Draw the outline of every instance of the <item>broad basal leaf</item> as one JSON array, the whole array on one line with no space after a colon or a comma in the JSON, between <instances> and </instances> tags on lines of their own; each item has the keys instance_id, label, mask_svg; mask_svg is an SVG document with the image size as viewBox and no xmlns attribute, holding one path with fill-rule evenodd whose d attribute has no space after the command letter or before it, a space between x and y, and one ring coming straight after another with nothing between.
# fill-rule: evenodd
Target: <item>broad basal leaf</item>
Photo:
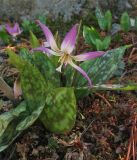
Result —
<instances>
[{"instance_id":1,"label":"broad basal leaf","mask_svg":"<svg viewBox=\"0 0 137 160\"><path fill-rule=\"evenodd\" d=\"M109 30L111 29L112 21L112 15L110 10L107 10L105 13L104 18L106 21L106 29Z\"/></svg>"},{"instance_id":2,"label":"broad basal leaf","mask_svg":"<svg viewBox=\"0 0 137 160\"><path fill-rule=\"evenodd\" d=\"M17 125L26 117L28 113L26 109L26 104L27 103L23 102L19 104L16 108L11 110L11 111L6 112L0 115L0 152L7 148L12 142L20 133L21 132L17 130Z\"/></svg>"},{"instance_id":3,"label":"broad basal leaf","mask_svg":"<svg viewBox=\"0 0 137 160\"><path fill-rule=\"evenodd\" d=\"M23 92L24 97L26 101L28 104L30 111L32 111L39 106L44 102L45 104L45 88L49 89L48 88L48 85L45 80L41 73L39 71L35 66L28 62L23 59L17 55L13 52L9 51L8 53L10 57L9 58L10 62L14 65L15 65L18 70L20 71L21 77L21 84Z\"/></svg>"},{"instance_id":4,"label":"broad basal leaf","mask_svg":"<svg viewBox=\"0 0 137 160\"><path fill-rule=\"evenodd\" d=\"M101 38L99 34L94 27L90 27L92 28L85 26L84 25L83 32L83 36L87 44L88 43L90 45L96 45L96 39L101 39Z\"/></svg>"},{"instance_id":5,"label":"broad basal leaf","mask_svg":"<svg viewBox=\"0 0 137 160\"><path fill-rule=\"evenodd\" d=\"M49 93L46 99L46 106L43 111L40 118L47 129L53 132L58 133L64 133L70 131L74 125L76 118L76 101L73 88L56 88L58 89L54 89L51 93Z\"/></svg>"},{"instance_id":6,"label":"broad basal leaf","mask_svg":"<svg viewBox=\"0 0 137 160\"><path fill-rule=\"evenodd\" d=\"M60 83L59 74L56 70L57 67L56 64L58 62L56 58L55 60L54 57L50 57L50 58L46 55L41 52L37 52L31 53L26 49L23 48L22 50L21 48L20 55L22 58L36 66L45 79L49 84L53 84L53 87L51 88L55 87L59 87Z\"/></svg>"},{"instance_id":7,"label":"broad basal leaf","mask_svg":"<svg viewBox=\"0 0 137 160\"><path fill-rule=\"evenodd\" d=\"M93 85L100 84L102 84L111 78L117 69L120 62L122 58L127 47L128 46L124 46L119 48L107 51L104 55L96 59L92 60L86 61L80 64L81 68L83 68L91 79L93 83ZM85 86L87 85L87 81L79 74L76 81L77 82L76 85L79 86Z\"/></svg>"},{"instance_id":8,"label":"broad basal leaf","mask_svg":"<svg viewBox=\"0 0 137 160\"><path fill-rule=\"evenodd\" d=\"M104 30L106 29L106 19L105 19L103 14L100 8L98 7L96 7L95 14L98 21L98 23L101 29Z\"/></svg>"},{"instance_id":9,"label":"broad basal leaf","mask_svg":"<svg viewBox=\"0 0 137 160\"><path fill-rule=\"evenodd\" d=\"M106 36L103 41L103 50L109 49L108 48L111 42L111 37L110 36Z\"/></svg>"},{"instance_id":10,"label":"broad basal leaf","mask_svg":"<svg viewBox=\"0 0 137 160\"><path fill-rule=\"evenodd\" d=\"M25 101L18 106L14 109L8 112L1 115L0 118L0 125L1 129L0 134L0 149L1 151L5 149L21 132L22 131L32 125L42 112L45 105L46 95L46 91L49 92L47 84L44 79L42 75L37 68L23 59L21 58L13 52L9 50L8 49L9 58L10 62L16 66L20 72L21 74L21 81L23 93Z\"/></svg>"},{"instance_id":11,"label":"broad basal leaf","mask_svg":"<svg viewBox=\"0 0 137 160\"><path fill-rule=\"evenodd\" d=\"M129 31L131 26L130 19L130 18L127 12L124 12L121 17L120 23L121 25L121 29L126 32L128 32Z\"/></svg>"},{"instance_id":12,"label":"broad basal leaf","mask_svg":"<svg viewBox=\"0 0 137 160\"><path fill-rule=\"evenodd\" d=\"M46 55L41 52L36 52L38 53L34 53L33 58L33 62L34 64L39 70L47 82L53 85L53 88L58 87L59 87L60 83L59 73L56 70L56 63L54 57L52 59L52 57L50 58L46 56L48 55Z\"/></svg>"}]
</instances>

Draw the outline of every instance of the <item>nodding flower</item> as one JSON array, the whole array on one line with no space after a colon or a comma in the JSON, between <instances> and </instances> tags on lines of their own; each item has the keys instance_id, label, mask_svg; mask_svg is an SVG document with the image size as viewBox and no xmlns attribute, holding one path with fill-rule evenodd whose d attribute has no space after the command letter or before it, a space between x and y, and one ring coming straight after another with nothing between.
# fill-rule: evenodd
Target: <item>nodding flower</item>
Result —
<instances>
[{"instance_id":1,"label":"nodding flower","mask_svg":"<svg viewBox=\"0 0 137 160\"><path fill-rule=\"evenodd\" d=\"M59 58L60 65L59 66L56 70L60 72L61 72L62 66L65 65L65 66L69 64L70 65L82 74L87 80L89 84L89 86L92 86L92 83L86 72L80 67L73 62L75 61L79 61L77 62L89 60L103 55L106 52L101 51L97 51L89 52L77 55L73 55L73 49L74 51L76 41L78 28L78 24L74 25L71 30L67 33L62 43L60 48L58 47L53 35L49 28L43 24L38 20L36 21L41 28L44 33L45 36L48 44L49 44L50 47L48 47L42 46L34 49L34 51L41 51L49 56L51 55L58 56Z\"/></svg>"},{"instance_id":2,"label":"nodding flower","mask_svg":"<svg viewBox=\"0 0 137 160\"><path fill-rule=\"evenodd\" d=\"M15 37L23 32L22 31L20 28L18 23L15 23L13 27L12 27L8 24L6 24L5 28L6 30L11 36Z\"/></svg>"}]
</instances>

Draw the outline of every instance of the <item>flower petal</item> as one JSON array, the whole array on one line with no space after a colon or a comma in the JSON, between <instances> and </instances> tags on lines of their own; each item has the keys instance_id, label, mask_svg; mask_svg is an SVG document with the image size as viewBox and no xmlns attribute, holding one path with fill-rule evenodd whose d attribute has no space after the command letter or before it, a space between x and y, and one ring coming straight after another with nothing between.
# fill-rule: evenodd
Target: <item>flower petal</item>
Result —
<instances>
[{"instance_id":1,"label":"flower petal","mask_svg":"<svg viewBox=\"0 0 137 160\"><path fill-rule=\"evenodd\" d=\"M56 51L59 50L56 43L53 35L49 29L48 27L43 24L38 20L36 22L38 23L44 33L45 36L47 40L50 45L51 48Z\"/></svg>"},{"instance_id":2,"label":"flower petal","mask_svg":"<svg viewBox=\"0 0 137 160\"><path fill-rule=\"evenodd\" d=\"M101 51L95 51L93 52L89 52L75 56L73 56L74 60L77 61L84 61L96 58L103 55L105 52Z\"/></svg>"},{"instance_id":3,"label":"flower petal","mask_svg":"<svg viewBox=\"0 0 137 160\"><path fill-rule=\"evenodd\" d=\"M19 27L18 23L15 23L14 27L12 28L14 33L16 33L18 31Z\"/></svg>"},{"instance_id":4,"label":"flower petal","mask_svg":"<svg viewBox=\"0 0 137 160\"><path fill-rule=\"evenodd\" d=\"M15 37L23 32L22 31L21 29L20 31L19 24L17 23L15 23L14 27L12 27L8 24L6 24L5 28L9 34L13 36L14 37Z\"/></svg>"},{"instance_id":5,"label":"flower petal","mask_svg":"<svg viewBox=\"0 0 137 160\"><path fill-rule=\"evenodd\" d=\"M75 64L71 61L68 63L77 70L86 78L89 83L90 88L92 85L92 83L86 72L81 68Z\"/></svg>"},{"instance_id":6,"label":"flower petal","mask_svg":"<svg viewBox=\"0 0 137 160\"><path fill-rule=\"evenodd\" d=\"M49 43L46 41L44 43L43 41L43 46L46 47L50 47Z\"/></svg>"},{"instance_id":7,"label":"flower petal","mask_svg":"<svg viewBox=\"0 0 137 160\"><path fill-rule=\"evenodd\" d=\"M61 45L61 50L64 52L66 52L70 54L73 50L74 49L77 36L77 32L78 24L76 24L76 26L75 24L69 32L68 32L63 41Z\"/></svg>"},{"instance_id":8,"label":"flower petal","mask_svg":"<svg viewBox=\"0 0 137 160\"><path fill-rule=\"evenodd\" d=\"M13 28L13 32L17 34L19 34L23 31L20 29L18 22L17 24L16 22Z\"/></svg>"},{"instance_id":9,"label":"flower petal","mask_svg":"<svg viewBox=\"0 0 137 160\"><path fill-rule=\"evenodd\" d=\"M54 56L59 56L61 55L52 50L44 47L42 46L37 48L32 49L32 51L40 51L46 54L48 55L46 56L56 55Z\"/></svg>"},{"instance_id":10,"label":"flower petal","mask_svg":"<svg viewBox=\"0 0 137 160\"><path fill-rule=\"evenodd\" d=\"M6 31L10 34L12 35L13 32L11 26L8 24L6 24L5 27Z\"/></svg>"}]
</instances>

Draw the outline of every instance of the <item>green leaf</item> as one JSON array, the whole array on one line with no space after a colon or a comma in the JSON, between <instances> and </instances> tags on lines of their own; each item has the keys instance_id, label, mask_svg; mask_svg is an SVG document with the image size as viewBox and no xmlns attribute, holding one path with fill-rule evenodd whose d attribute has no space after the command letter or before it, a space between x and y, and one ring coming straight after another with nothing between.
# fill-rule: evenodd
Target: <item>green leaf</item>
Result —
<instances>
[{"instance_id":1,"label":"green leaf","mask_svg":"<svg viewBox=\"0 0 137 160\"><path fill-rule=\"evenodd\" d=\"M32 111L36 108L44 104L45 102L45 87L48 91L48 87L46 82L44 78L37 68L35 66L28 62L23 59L14 53L15 52L10 51L8 52L9 56L10 63L11 63L20 71L21 75L21 84L23 92L24 97L29 107L30 111Z\"/></svg>"},{"instance_id":2,"label":"green leaf","mask_svg":"<svg viewBox=\"0 0 137 160\"><path fill-rule=\"evenodd\" d=\"M108 36L104 38L103 43L103 50L107 50L108 49L111 42L111 38L112 37Z\"/></svg>"},{"instance_id":3,"label":"green leaf","mask_svg":"<svg viewBox=\"0 0 137 160\"><path fill-rule=\"evenodd\" d=\"M137 17L135 17L135 28L137 31Z\"/></svg>"},{"instance_id":4,"label":"green leaf","mask_svg":"<svg viewBox=\"0 0 137 160\"><path fill-rule=\"evenodd\" d=\"M45 54L44 54L41 52L36 52L32 54L30 53L28 49L24 49L23 47L20 52L20 56L24 59L36 66L45 79L50 86L52 83L52 88L55 87L59 87L60 83L59 73L56 70L57 66L56 66L58 62L58 59L54 59L57 57L50 57L50 58Z\"/></svg>"},{"instance_id":5,"label":"green leaf","mask_svg":"<svg viewBox=\"0 0 137 160\"><path fill-rule=\"evenodd\" d=\"M107 29L106 28L106 19L105 19L103 14L100 8L98 7L96 7L95 14L98 21L99 27L103 30Z\"/></svg>"},{"instance_id":6,"label":"green leaf","mask_svg":"<svg viewBox=\"0 0 137 160\"><path fill-rule=\"evenodd\" d=\"M124 32L128 32L129 31L131 26L130 19L130 18L127 12L124 12L121 17L120 24L121 24L121 28Z\"/></svg>"},{"instance_id":7,"label":"green leaf","mask_svg":"<svg viewBox=\"0 0 137 160\"><path fill-rule=\"evenodd\" d=\"M25 101L23 101L15 108L11 110L0 115L0 152L7 148L22 132L22 131L26 129L34 123L39 116L43 110L43 106L40 106L36 109L31 112L28 111L28 107Z\"/></svg>"},{"instance_id":8,"label":"green leaf","mask_svg":"<svg viewBox=\"0 0 137 160\"><path fill-rule=\"evenodd\" d=\"M95 39L101 39L100 35L99 34L95 28L93 27L89 28L91 27L84 26L83 31L83 35L86 42L87 43L90 45L96 45L95 41L97 40Z\"/></svg>"},{"instance_id":9,"label":"green leaf","mask_svg":"<svg viewBox=\"0 0 137 160\"><path fill-rule=\"evenodd\" d=\"M26 61L28 61L28 62L33 64L32 55L34 54L31 54L28 48L21 48L19 52L19 56Z\"/></svg>"},{"instance_id":10,"label":"green leaf","mask_svg":"<svg viewBox=\"0 0 137 160\"><path fill-rule=\"evenodd\" d=\"M122 46L124 47L119 47L119 48L107 51L104 55L100 57L93 60L86 61L80 64L80 67L83 68L91 79L93 83L93 85L100 84L104 83L105 82L111 78L116 71L118 67L118 65L123 57L125 51L128 46ZM76 79L77 84L74 85L79 86L84 86L88 83L87 82L84 78L84 77L79 74L78 75Z\"/></svg>"},{"instance_id":11,"label":"green leaf","mask_svg":"<svg viewBox=\"0 0 137 160\"><path fill-rule=\"evenodd\" d=\"M39 41L32 31L30 31L30 39L31 47L34 48L38 48L36 47L40 46Z\"/></svg>"},{"instance_id":12,"label":"green leaf","mask_svg":"<svg viewBox=\"0 0 137 160\"><path fill-rule=\"evenodd\" d=\"M111 28L112 22L112 15L110 10L106 11L105 14L104 18L106 21L106 25L108 32Z\"/></svg>"},{"instance_id":13,"label":"green leaf","mask_svg":"<svg viewBox=\"0 0 137 160\"><path fill-rule=\"evenodd\" d=\"M91 90L89 87L84 87L76 88L76 92L81 92L82 90L83 94L85 91L85 94L87 90L89 94L90 91L90 93L95 91L108 90L113 91L111 90L115 91L113 90L120 91L136 91L137 89L137 84L135 83L131 83L133 84L123 84L125 85L119 84L108 84L94 85L93 85Z\"/></svg>"},{"instance_id":14,"label":"green leaf","mask_svg":"<svg viewBox=\"0 0 137 160\"><path fill-rule=\"evenodd\" d=\"M18 124L22 121L22 118L23 120L25 116L26 117L27 112L25 112L26 110L26 104L27 103L23 102L21 103L15 108L11 110L0 115L0 152L7 148L20 133L16 128Z\"/></svg>"},{"instance_id":15,"label":"green leaf","mask_svg":"<svg viewBox=\"0 0 137 160\"><path fill-rule=\"evenodd\" d=\"M7 52L9 56L9 63L13 64L16 68L18 68L20 72L22 72L25 66L24 60L16 54L15 55L15 51L14 53L11 49L7 49Z\"/></svg>"},{"instance_id":16,"label":"green leaf","mask_svg":"<svg viewBox=\"0 0 137 160\"><path fill-rule=\"evenodd\" d=\"M24 130L34 123L42 112L45 105L46 98L45 97L49 91L47 84L44 79L42 75L37 68L17 55L12 51L8 49L9 58L10 62L16 66L20 72L21 74L21 83L25 102L23 102L18 106L10 111L2 114L1 116L0 114L0 151L1 151L8 147L9 144Z\"/></svg>"},{"instance_id":17,"label":"green leaf","mask_svg":"<svg viewBox=\"0 0 137 160\"><path fill-rule=\"evenodd\" d=\"M24 20L21 25L22 25L23 30L25 35L26 35L27 38L29 33L31 31L34 33L39 33L40 31L40 30L36 23L32 21L28 20Z\"/></svg>"},{"instance_id":18,"label":"green leaf","mask_svg":"<svg viewBox=\"0 0 137 160\"><path fill-rule=\"evenodd\" d=\"M2 29L0 32L0 38L4 43L8 44L10 41L10 37L7 33L5 29Z\"/></svg>"},{"instance_id":19,"label":"green leaf","mask_svg":"<svg viewBox=\"0 0 137 160\"><path fill-rule=\"evenodd\" d=\"M34 64L39 70L45 79L48 83L49 84L51 85L52 83L52 88L59 87L60 83L60 79L59 74L56 70L56 66L55 63L57 62L53 63L54 59L50 58L46 55L41 52L36 52L33 56L33 62Z\"/></svg>"},{"instance_id":20,"label":"green leaf","mask_svg":"<svg viewBox=\"0 0 137 160\"><path fill-rule=\"evenodd\" d=\"M63 133L67 132L71 130L75 123L76 117L76 101L74 93L74 89L72 88L65 88L61 87L63 88L57 88L53 90L53 91L49 93L46 99L46 106L40 117L41 120L46 128L51 131L57 133Z\"/></svg>"},{"instance_id":21,"label":"green leaf","mask_svg":"<svg viewBox=\"0 0 137 160\"><path fill-rule=\"evenodd\" d=\"M99 50L103 50L103 43L100 39L96 39L95 41L96 45L96 48L99 52Z\"/></svg>"}]
</instances>

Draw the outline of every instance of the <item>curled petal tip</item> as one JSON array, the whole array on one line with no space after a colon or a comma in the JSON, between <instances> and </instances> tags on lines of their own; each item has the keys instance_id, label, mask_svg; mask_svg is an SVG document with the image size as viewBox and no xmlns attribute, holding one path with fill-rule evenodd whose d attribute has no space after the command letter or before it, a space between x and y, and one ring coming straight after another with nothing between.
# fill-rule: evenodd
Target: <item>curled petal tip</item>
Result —
<instances>
[{"instance_id":1,"label":"curled petal tip","mask_svg":"<svg viewBox=\"0 0 137 160\"><path fill-rule=\"evenodd\" d=\"M50 45L51 49L53 49L55 51L59 50L53 35L49 28L44 24L42 23L38 20L36 21L41 28L44 33L45 37L46 37L47 41Z\"/></svg>"}]
</instances>

